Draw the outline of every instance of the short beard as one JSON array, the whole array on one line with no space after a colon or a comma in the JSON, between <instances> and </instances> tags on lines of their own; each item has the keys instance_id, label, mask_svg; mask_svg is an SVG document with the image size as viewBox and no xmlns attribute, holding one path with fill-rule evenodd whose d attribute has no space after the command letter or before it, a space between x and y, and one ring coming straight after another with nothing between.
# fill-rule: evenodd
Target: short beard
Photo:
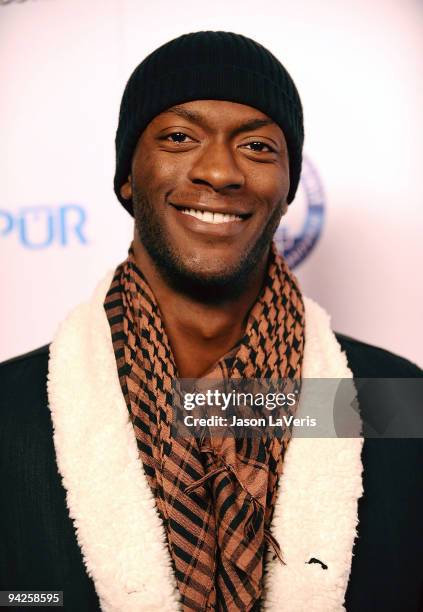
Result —
<instances>
[{"instance_id":1,"label":"short beard","mask_svg":"<svg viewBox=\"0 0 423 612\"><path fill-rule=\"evenodd\" d=\"M170 247L162 231L159 219L155 216L148 198L136 191L133 185L133 206L136 230L140 240L151 258L168 284L177 292L191 297L200 303L217 304L232 301L243 293L251 280L251 276L264 257L268 257L270 245L284 211L283 201L279 202L266 224L256 242L248 252L242 255L237 266L230 270L224 270L218 275L211 276L206 274L196 273L185 266L178 253Z\"/></svg>"}]
</instances>

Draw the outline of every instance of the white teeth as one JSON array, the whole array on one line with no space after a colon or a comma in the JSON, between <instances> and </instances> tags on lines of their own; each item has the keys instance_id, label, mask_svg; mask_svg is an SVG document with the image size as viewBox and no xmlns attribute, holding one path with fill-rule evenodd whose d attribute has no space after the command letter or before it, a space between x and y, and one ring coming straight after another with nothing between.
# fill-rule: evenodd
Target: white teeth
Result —
<instances>
[{"instance_id":1,"label":"white teeth","mask_svg":"<svg viewBox=\"0 0 423 612\"><path fill-rule=\"evenodd\" d=\"M207 223L216 224L225 223L237 220L242 220L241 216L229 214L215 213L208 211L201 211L193 209L182 209L181 212L188 215L192 216L202 221Z\"/></svg>"}]
</instances>

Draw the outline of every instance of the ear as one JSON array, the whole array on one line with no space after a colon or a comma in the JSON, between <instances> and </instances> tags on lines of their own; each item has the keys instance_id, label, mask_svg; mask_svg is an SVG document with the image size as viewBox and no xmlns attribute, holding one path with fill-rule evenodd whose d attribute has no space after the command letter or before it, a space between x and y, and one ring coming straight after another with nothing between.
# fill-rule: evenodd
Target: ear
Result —
<instances>
[{"instance_id":1,"label":"ear","mask_svg":"<svg viewBox=\"0 0 423 612\"><path fill-rule=\"evenodd\" d=\"M126 181L121 187L120 190L120 194L122 198L126 200L130 200L132 197L131 174L128 177L127 183Z\"/></svg>"},{"instance_id":2,"label":"ear","mask_svg":"<svg viewBox=\"0 0 423 612\"><path fill-rule=\"evenodd\" d=\"M288 204L286 198L283 202L282 207L282 215L280 216L284 216L287 213L288 209Z\"/></svg>"}]
</instances>

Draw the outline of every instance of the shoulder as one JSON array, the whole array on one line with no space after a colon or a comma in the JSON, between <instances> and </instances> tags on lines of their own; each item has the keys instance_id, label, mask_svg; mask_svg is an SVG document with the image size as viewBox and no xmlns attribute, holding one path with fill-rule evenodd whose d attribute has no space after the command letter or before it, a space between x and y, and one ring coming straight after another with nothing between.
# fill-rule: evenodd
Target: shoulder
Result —
<instances>
[{"instance_id":1,"label":"shoulder","mask_svg":"<svg viewBox=\"0 0 423 612\"><path fill-rule=\"evenodd\" d=\"M335 332L336 339L347 356L348 364L356 378L419 378L423 376L423 372L417 365L406 359L386 350L355 339L340 333Z\"/></svg>"},{"instance_id":2,"label":"shoulder","mask_svg":"<svg viewBox=\"0 0 423 612\"><path fill-rule=\"evenodd\" d=\"M347 610L370 610L369 593L377 593L378 609L392 610L396 609L418 610L418 595L421 582L421 558L422 542L421 517L423 513L422 467L423 463L423 440L416 436L416 424L421 423L421 400L414 401L412 391L421 389L420 380L423 373L418 366L407 360L386 350L337 333L336 338L347 357L348 363L357 381L358 403L363 424L364 442L362 453L362 472L363 494L358 503L358 520L357 537L354 544L351 572L345 601Z\"/></svg>"},{"instance_id":3,"label":"shoulder","mask_svg":"<svg viewBox=\"0 0 423 612\"><path fill-rule=\"evenodd\" d=\"M30 353L8 360L0 365L0 479L10 507L15 509L19 517L19 500L24 499L30 508L31 502L31 491L45 491L51 478L56 479L55 457L53 445L53 431L50 411L48 407L47 382L49 346L44 346ZM0 512L10 512L2 505ZM44 495L50 496L51 490Z\"/></svg>"},{"instance_id":4,"label":"shoulder","mask_svg":"<svg viewBox=\"0 0 423 612\"><path fill-rule=\"evenodd\" d=\"M50 344L47 344L24 354L18 355L0 363L0 376L6 372L10 373L16 370L29 367L35 367L43 362L47 365Z\"/></svg>"},{"instance_id":5,"label":"shoulder","mask_svg":"<svg viewBox=\"0 0 423 612\"><path fill-rule=\"evenodd\" d=\"M8 421L8 417L12 417L13 422L22 424L25 422L32 421L34 416L38 419L40 413L45 413L45 408L48 402L47 397L47 382L49 351L49 344L35 350L8 360L0 364L0 413L3 424Z\"/></svg>"}]
</instances>

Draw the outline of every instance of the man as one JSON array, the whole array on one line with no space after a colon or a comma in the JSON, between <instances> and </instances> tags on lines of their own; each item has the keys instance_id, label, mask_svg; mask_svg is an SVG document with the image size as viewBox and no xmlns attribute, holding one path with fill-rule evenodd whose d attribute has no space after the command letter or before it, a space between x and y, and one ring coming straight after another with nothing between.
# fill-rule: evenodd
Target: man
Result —
<instances>
[{"instance_id":1,"label":"man","mask_svg":"<svg viewBox=\"0 0 423 612\"><path fill-rule=\"evenodd\" d=\"M402 440L367 440L363 450L361 438L306 439L272 436L241 442L229 437L176 437L172 432L172 383L177 379L284 379L421 376L418 368L403 359L332 332L326 312L302 295L297 280L272 245L272 238L297 189L301 168L303 122L300 98L291 77L275 57L259 44L243 36L222 32L201 32L183 36L157 49L136 68L124 91L116 139L117 162L114 184L117 197L135 220L134 239L127 260L99 284L91 301L78 307L63 323L51 345L2 365L2 426L1 589L63 590L66 610L152 611L157 610L281 610L289 612L351 610L418 610L421 600L421 492L419 488L419 446ZM359 398L361 413L368 411L366 397Z\"/></svg>"}]
</instances>

